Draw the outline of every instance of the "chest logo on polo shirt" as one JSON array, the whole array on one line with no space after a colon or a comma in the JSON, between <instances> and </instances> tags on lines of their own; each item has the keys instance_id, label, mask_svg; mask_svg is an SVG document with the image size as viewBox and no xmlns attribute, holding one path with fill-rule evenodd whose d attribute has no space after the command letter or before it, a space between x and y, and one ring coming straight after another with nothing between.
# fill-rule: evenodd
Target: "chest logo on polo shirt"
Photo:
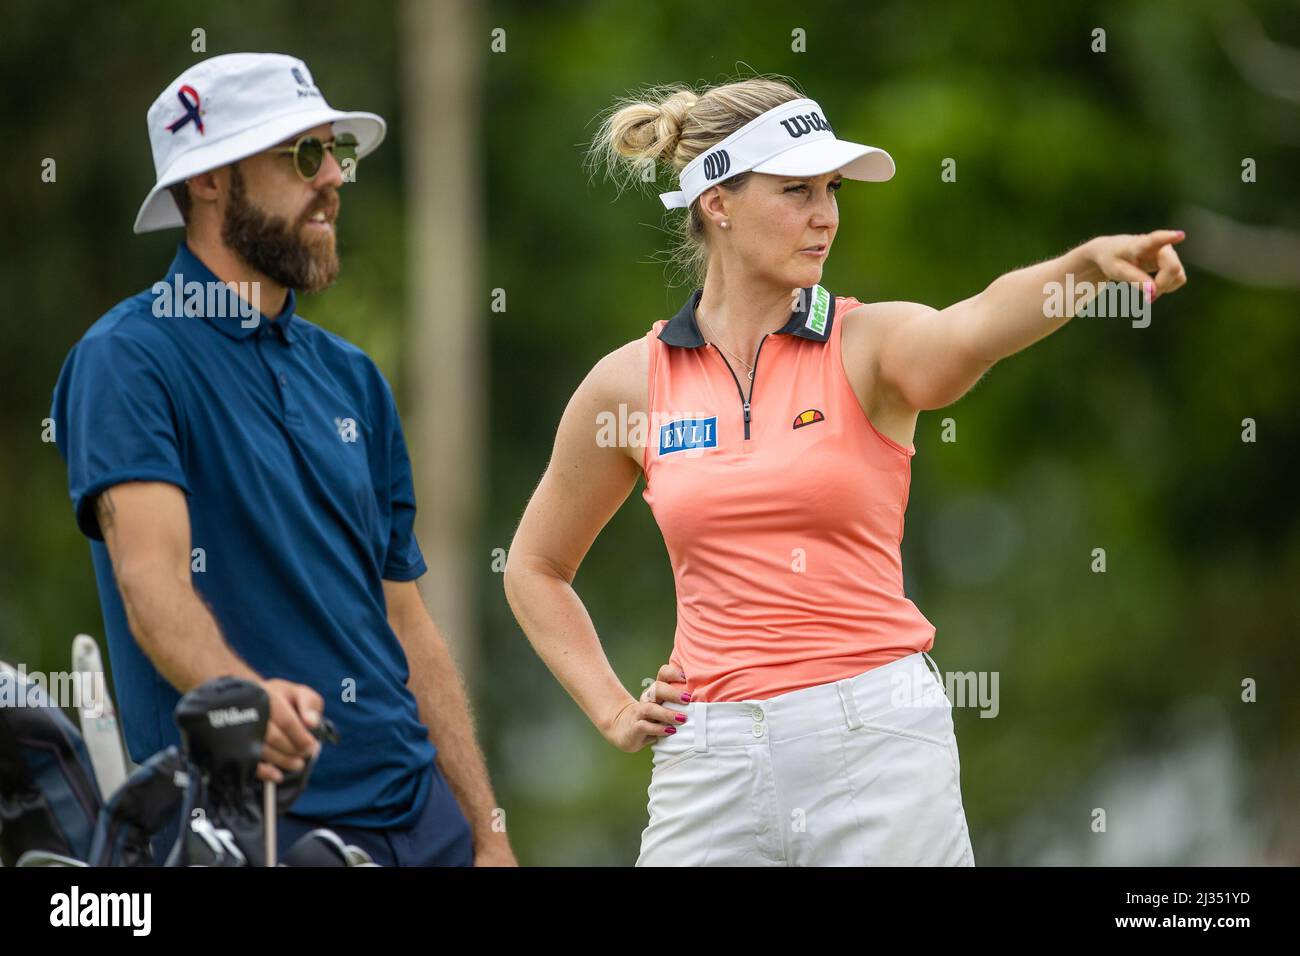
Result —
<instances>
[{"instance_id":1,"label":"chest logo on polo shirt","mask_svg":"<svg viewBox=\"0 0 1300 956\"><path fill-rule=\"evenodd\" d=\"M712 416L707 418L692 418L673 421L661 426L659 432L659 452L661 456L675 452L692 449L717 448L717 416Z\"/></svg>"},{"instance_id":2,"label":"chest logo on polo shirt","mask_svg":"<svg viewBox=\"0 0 1300 956\"><path fill-rule=\"evenodd\" d=\"M818 422L824 421L825 417L823 413L819 410L814 408L806 410L802 412L794 418L792 428L797 429Z\"/></svg>"}]
</instances>

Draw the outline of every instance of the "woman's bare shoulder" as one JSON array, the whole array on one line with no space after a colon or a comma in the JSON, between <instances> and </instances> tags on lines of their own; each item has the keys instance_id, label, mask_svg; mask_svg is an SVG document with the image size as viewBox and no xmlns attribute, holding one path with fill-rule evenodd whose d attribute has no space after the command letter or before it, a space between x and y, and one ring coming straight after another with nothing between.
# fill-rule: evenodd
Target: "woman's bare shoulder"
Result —
<instances>
[{"instance_id":1,"label":"woman's bare shoulder","mask_svg":"<svg viewBox=\"0 0 1300 956\"><path fill-rule=\"evenodd\" d=\"M844 332L846 336L852 334L858 338L868 338L900 322L923 314L937 312L935 308L921 303L901 301L865 302L854 299L857 304L843 314L840 319L844 324Z\"/></svg>"},{"instance_id":2,"label":"woman's bare shoulder","mask_svg":"<svg viewBox=\"0 0 1300 956\"><path fill-rule=\"evenodd\" d=\"M859 370L868 368L879 353L879 345L883 336L900 324L922 315L937 312L934 308L920 303L901 301L859 303L841 315L839 320L842 324L842 349L845 354L845 365Z\"/></svg>"},{"instance_id":3,"label":"woman's bare shoulder","mask_svg":"<svg viewBox=\"0 0 1300 956\"><path fill-rule=\"evenodd\" d=\"M644 439L640 430L630 426L647 418L648 394L649 346L645 336L616 348L598 360L576 390L570 405L583 421L594 420L600 428L611 429L611 436L618 436L617 441L603 443L616 445L623 454L634 462L639 469L643 467Z\"/></svg>"},{"instance_id":4,"label":"woman's bare shoulder","mask_svg":"<svg viewBox=\"0 0 1300 956\"><path fill-rule=\"evenodd\" d=\"M581 387L588 390L593 398L606 400L616 407L619 402L626 404L631 409L643 410L648 401L649 348L646 338L642 336L611 351L598 360L586 377Z\"/></svg>"}]
</instances>

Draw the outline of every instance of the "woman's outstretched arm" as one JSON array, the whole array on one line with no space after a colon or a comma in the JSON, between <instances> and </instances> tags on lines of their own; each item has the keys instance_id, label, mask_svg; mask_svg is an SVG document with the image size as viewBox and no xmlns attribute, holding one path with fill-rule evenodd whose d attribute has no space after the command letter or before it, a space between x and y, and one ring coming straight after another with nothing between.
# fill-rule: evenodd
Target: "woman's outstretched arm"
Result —
<instances>
[{"instance_id":1,"label":"woman's outstretched arm","mask_svg":"<svg viewBox=\"0 0 1300 956\"><path fill-rule=\"evenodd\" d=\"M1132 309L1147 308L1159 295L1176 290L1186 283L1186 275L1173 246L1185 237L1181 231L1162 230L1146 234L1096 237L1056 258L1001 275L980 293L941 310L914 303L884 303L867 307L873 313L868 324L875 383L899 405L922 410L947 407L965 394L994 363L1023 349L1057 330L1074 316L1076 308L1093 299L1104 282L1137 283L1124 289ZM1136 290L1143 289L1144 300L1139 301Z\"/></svg>"}]
</instances>

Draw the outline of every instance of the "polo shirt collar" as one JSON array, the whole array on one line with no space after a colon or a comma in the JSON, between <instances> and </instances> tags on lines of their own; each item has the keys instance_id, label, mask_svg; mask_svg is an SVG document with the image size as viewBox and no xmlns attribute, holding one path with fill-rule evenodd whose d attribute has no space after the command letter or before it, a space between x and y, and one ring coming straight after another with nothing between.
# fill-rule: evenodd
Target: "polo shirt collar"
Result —
<instances>
[{"instance_id":1,"label":"polo shirt collar","mask_svg":"<svg viewBox=\"0 0 1300 956\"><path fill-rule=\"evenodd\" d=\"M282 335L285 340L293 343L302 331L294 319L296 304L296 291L289 288L282 310L273 318L261 313L259 323L245 326L245 320L238 316L210 316L206 314L206 294L202 298L197 314L223 333L236 340L242 340L254 335ZM183 289L184 283L195 281L203 284L222 281L193 253L186 242L182 241L163 281L171 288L178 277Z\"/></svg>"},{"instance_id":2,"label":"polo shirt collar","mask_svg":"<svg viewBox=\"0 0 1300 956\"><path fill-rule=\"evenodd\" d=\"M830 338L835 310L835 297L818 285L802 289L787 323L773 334L788 334L824 344ZM702 297L704 289L700 288L691 293L680 310L660 331L658 338L667 345L686 348L699 348L708 344L701 333L695 315L695 311ZM810 319L809 310L819 300L826 301L824 329L820 332L814 330L815 321ZM819 307L815 312L820 313Z\"/></svg>"}]
</instances>

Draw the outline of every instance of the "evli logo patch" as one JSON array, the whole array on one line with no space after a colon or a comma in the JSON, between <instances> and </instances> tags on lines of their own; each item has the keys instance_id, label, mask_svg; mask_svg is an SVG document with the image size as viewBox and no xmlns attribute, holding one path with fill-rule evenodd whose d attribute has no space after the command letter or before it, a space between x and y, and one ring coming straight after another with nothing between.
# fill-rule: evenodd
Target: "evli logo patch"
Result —
<instances>
[{"instance_id":1,"label":"evli logo patch","mask_svg":"<svg viewBox=\"0 0 1300 956\"><path fill-rule=\"evenodd\" d=\"M705 418L682 419L661 425L659 432L659 456L681 451L694 449L717 448L717 416Z\"/></svg>"},{"instance_id":2,"label":"evli logo patch","mask_svg":"<svg viewBox=\"0 0 1300 956\"><path fill-rule=\"evenodd\" d=\"M798 429L814 423L824 421L826 416L819 410L814 408L806 410L798 414L794 419L792 429Z\"/></svg>"}]
</instances>

